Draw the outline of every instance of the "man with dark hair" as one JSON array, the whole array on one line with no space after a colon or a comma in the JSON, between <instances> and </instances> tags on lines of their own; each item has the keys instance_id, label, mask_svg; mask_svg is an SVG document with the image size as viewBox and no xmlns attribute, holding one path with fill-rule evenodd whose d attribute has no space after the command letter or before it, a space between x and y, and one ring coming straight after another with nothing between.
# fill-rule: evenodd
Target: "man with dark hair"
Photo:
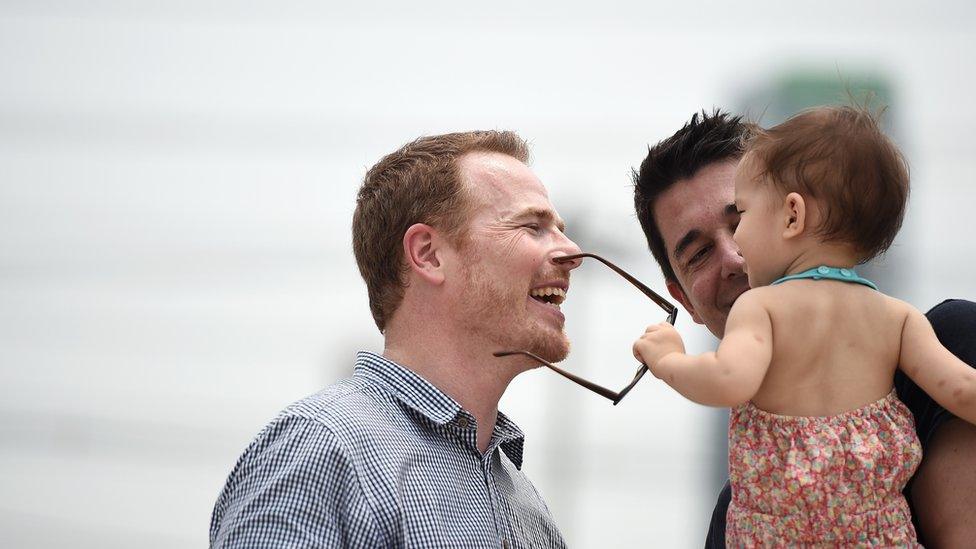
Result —
<instances>
[{"instance_id":1,"label":"man with dark hair","mask_svg":"<svg viewBox=\"0 0 976 549\"><path fill-rule=\"evenodd\" d=\"M214 508L210 532L211 548L279 547L565 547L565 543L540 495L521 471L524 436L517 426L497 409L500 397L515 376L538 365L523 357L494 358L495 350L526 350L551 361L561 361L569 352L559 305L565 299L570 273L580 262L554 262L580 250L563 232L563 223L550 202L545 187L527 166L528 148L515 133L487 131L423 137L386 156L368 172L358 196L353 223L353 249L369 295L371 312L386 342L382 354L359 352L353 376L287 408L259 434L235 466Z\"/></svg>"},{"instance_id":2,"label":"man with dark hair","mask_svg":"<svg viewBox=\"0 0 976 549\"><path fill-rule=\"evenodd\" d=\"M717 109L712 113L696 113L681 130L650 148L638 171L634 169L635 209L651 251L663 271L669 293L685 307L696 322L704 325L717 337L723 337L726 319L733 302L749 288L742 261L732 237L739 219L734 202L733 172L743 153L743 142L755 133L756 127ZM976 537L976 469L971 462L976 453L976 427L952 416L899 371L895 381L898 396L912 411L924 450L923 462L905 491L921 542L935 546L958 547L969 546ZM942 343L963 361L976 366L976 303L951 299L933 308L927 315ZM725 547L725 514L732 496L727 482L714 510L705 547Z\"/></svg>"}]
</instances>

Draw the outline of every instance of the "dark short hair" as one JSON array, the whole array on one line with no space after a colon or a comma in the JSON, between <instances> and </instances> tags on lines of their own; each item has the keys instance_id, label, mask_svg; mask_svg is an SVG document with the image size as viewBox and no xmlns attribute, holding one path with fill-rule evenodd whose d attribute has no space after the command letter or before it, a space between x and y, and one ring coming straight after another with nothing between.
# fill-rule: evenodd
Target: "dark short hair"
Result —
<instances>
[{"instance_id":1,"label":"dark short hair","mask_svg":"<svg viewBox=\"0 0 976 549\"><path fill-rule=\"evenodd\" d=\"M824 106L806 110L767 130L759 132L746 143L746 153L756 160L759 167L757 176L761 181L772 185L784 195L793 192L815 199L824 217L813 233L823 240L851 244L864 262L886 251L892 243L902 224L909 193L909 168L901 152L882 130L877 116L866 108L847 106Z\"/></svg>"},{"instance_id":2,"label":"dark short hair","mask_svg":"<svg viewBox=\"0 0 976 549\"><path fill-rule=\"evenodd\" d=\"M528 144L512 131L470 131L418 138L383 158L367 172L359 190L352 225L353 249L360 272L367 285L371 313L378 328L383 332L389 319L401 303L405 286L406 265L403 260L402 238L408 228L415 223L425 223L441 230L457 244L463 241L469 216L470 204L462 182L458 161L464 154L477 151L502 153L527 164L529 157Z\"/></svg>"},{"instance_id":3,"label":"dark short hair","mask_svg":"<svg viewBox=\"0 0 976 549\"><path fill-rule=\"evenodd\" d=\"M742 116L734 116L715 108L711 114L705 111L693 115L688 123L673 135L648 148L648 153L638 169L632 170L635 211L644 233L650 250L658 263L666 280L678 282L662 238L659 221L654 218L654 206L658 197L676 183L693 178L700 170L714 163L742 157L744 148L744 140L751 136L755 126L742 120Z\"/></svg>"}]
</instances>

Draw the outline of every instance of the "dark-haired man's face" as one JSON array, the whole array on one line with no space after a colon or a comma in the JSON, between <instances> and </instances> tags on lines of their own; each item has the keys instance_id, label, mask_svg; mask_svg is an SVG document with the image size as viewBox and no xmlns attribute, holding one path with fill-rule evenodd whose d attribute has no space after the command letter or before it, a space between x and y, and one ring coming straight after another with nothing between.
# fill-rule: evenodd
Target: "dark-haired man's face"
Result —
<instances>
[{"instance_id":1,"label":"dark-haired man's face","mask_svg":"<svg viewBox=\"0 0 976 549\"><path fill-rule=\"evenodd\" d=\"M653 213L678 282L667 281L667 286L671 295L682 304L696 322L704 325L717 337L723 337L727 317L733 303L749 286L743 268L744 262L732 237L738 222L734 201L734 176L737 160L727 160L708 165L690 179L677 182L656 199Z\"/></svg>"}]
</instances>

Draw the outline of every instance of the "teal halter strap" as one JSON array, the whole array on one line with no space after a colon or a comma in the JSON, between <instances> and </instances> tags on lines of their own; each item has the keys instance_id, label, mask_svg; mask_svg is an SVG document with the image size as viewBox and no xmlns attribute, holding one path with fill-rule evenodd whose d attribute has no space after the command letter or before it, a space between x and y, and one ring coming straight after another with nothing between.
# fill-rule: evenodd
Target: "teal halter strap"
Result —
<instances>
[{"instance_id":1,"label":"teal halter strap","mask_svg":"<svg viewBox=\"0 0 976 549\"><path fill-rule=\"evenodd\" d=\"M774 285L790 280L803 279L811 279L816 280L825 279L842 281L860 284L867 286L875 290L879 290L877 286L869 280L861 277L852 269L823 266L819 266L800 273L786 276L778 279L771 284Z\"/></svg>"}]
</instances>

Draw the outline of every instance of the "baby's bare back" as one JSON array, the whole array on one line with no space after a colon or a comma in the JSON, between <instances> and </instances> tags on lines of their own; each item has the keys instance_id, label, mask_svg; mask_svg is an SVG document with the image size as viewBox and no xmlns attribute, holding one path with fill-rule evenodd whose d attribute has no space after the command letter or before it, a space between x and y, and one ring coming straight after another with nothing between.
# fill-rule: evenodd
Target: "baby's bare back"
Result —
<instances>
[{"instance_id":1,"label":"baby's bare back","mask_svg":"<svg viewBox=\"0 0 976 549\"><path fill-rule=\"evenodd\" d=\"M902 333L908 310L904 303L862 285L826 280L796 280L779 285L752 290L758 293L771 318L773 342L771 365L753 401L759 408L777 414L796 416L826 416L853 410L885 397L892 388L894 373L898 366Z\"/></svg>"}]
</instances>

